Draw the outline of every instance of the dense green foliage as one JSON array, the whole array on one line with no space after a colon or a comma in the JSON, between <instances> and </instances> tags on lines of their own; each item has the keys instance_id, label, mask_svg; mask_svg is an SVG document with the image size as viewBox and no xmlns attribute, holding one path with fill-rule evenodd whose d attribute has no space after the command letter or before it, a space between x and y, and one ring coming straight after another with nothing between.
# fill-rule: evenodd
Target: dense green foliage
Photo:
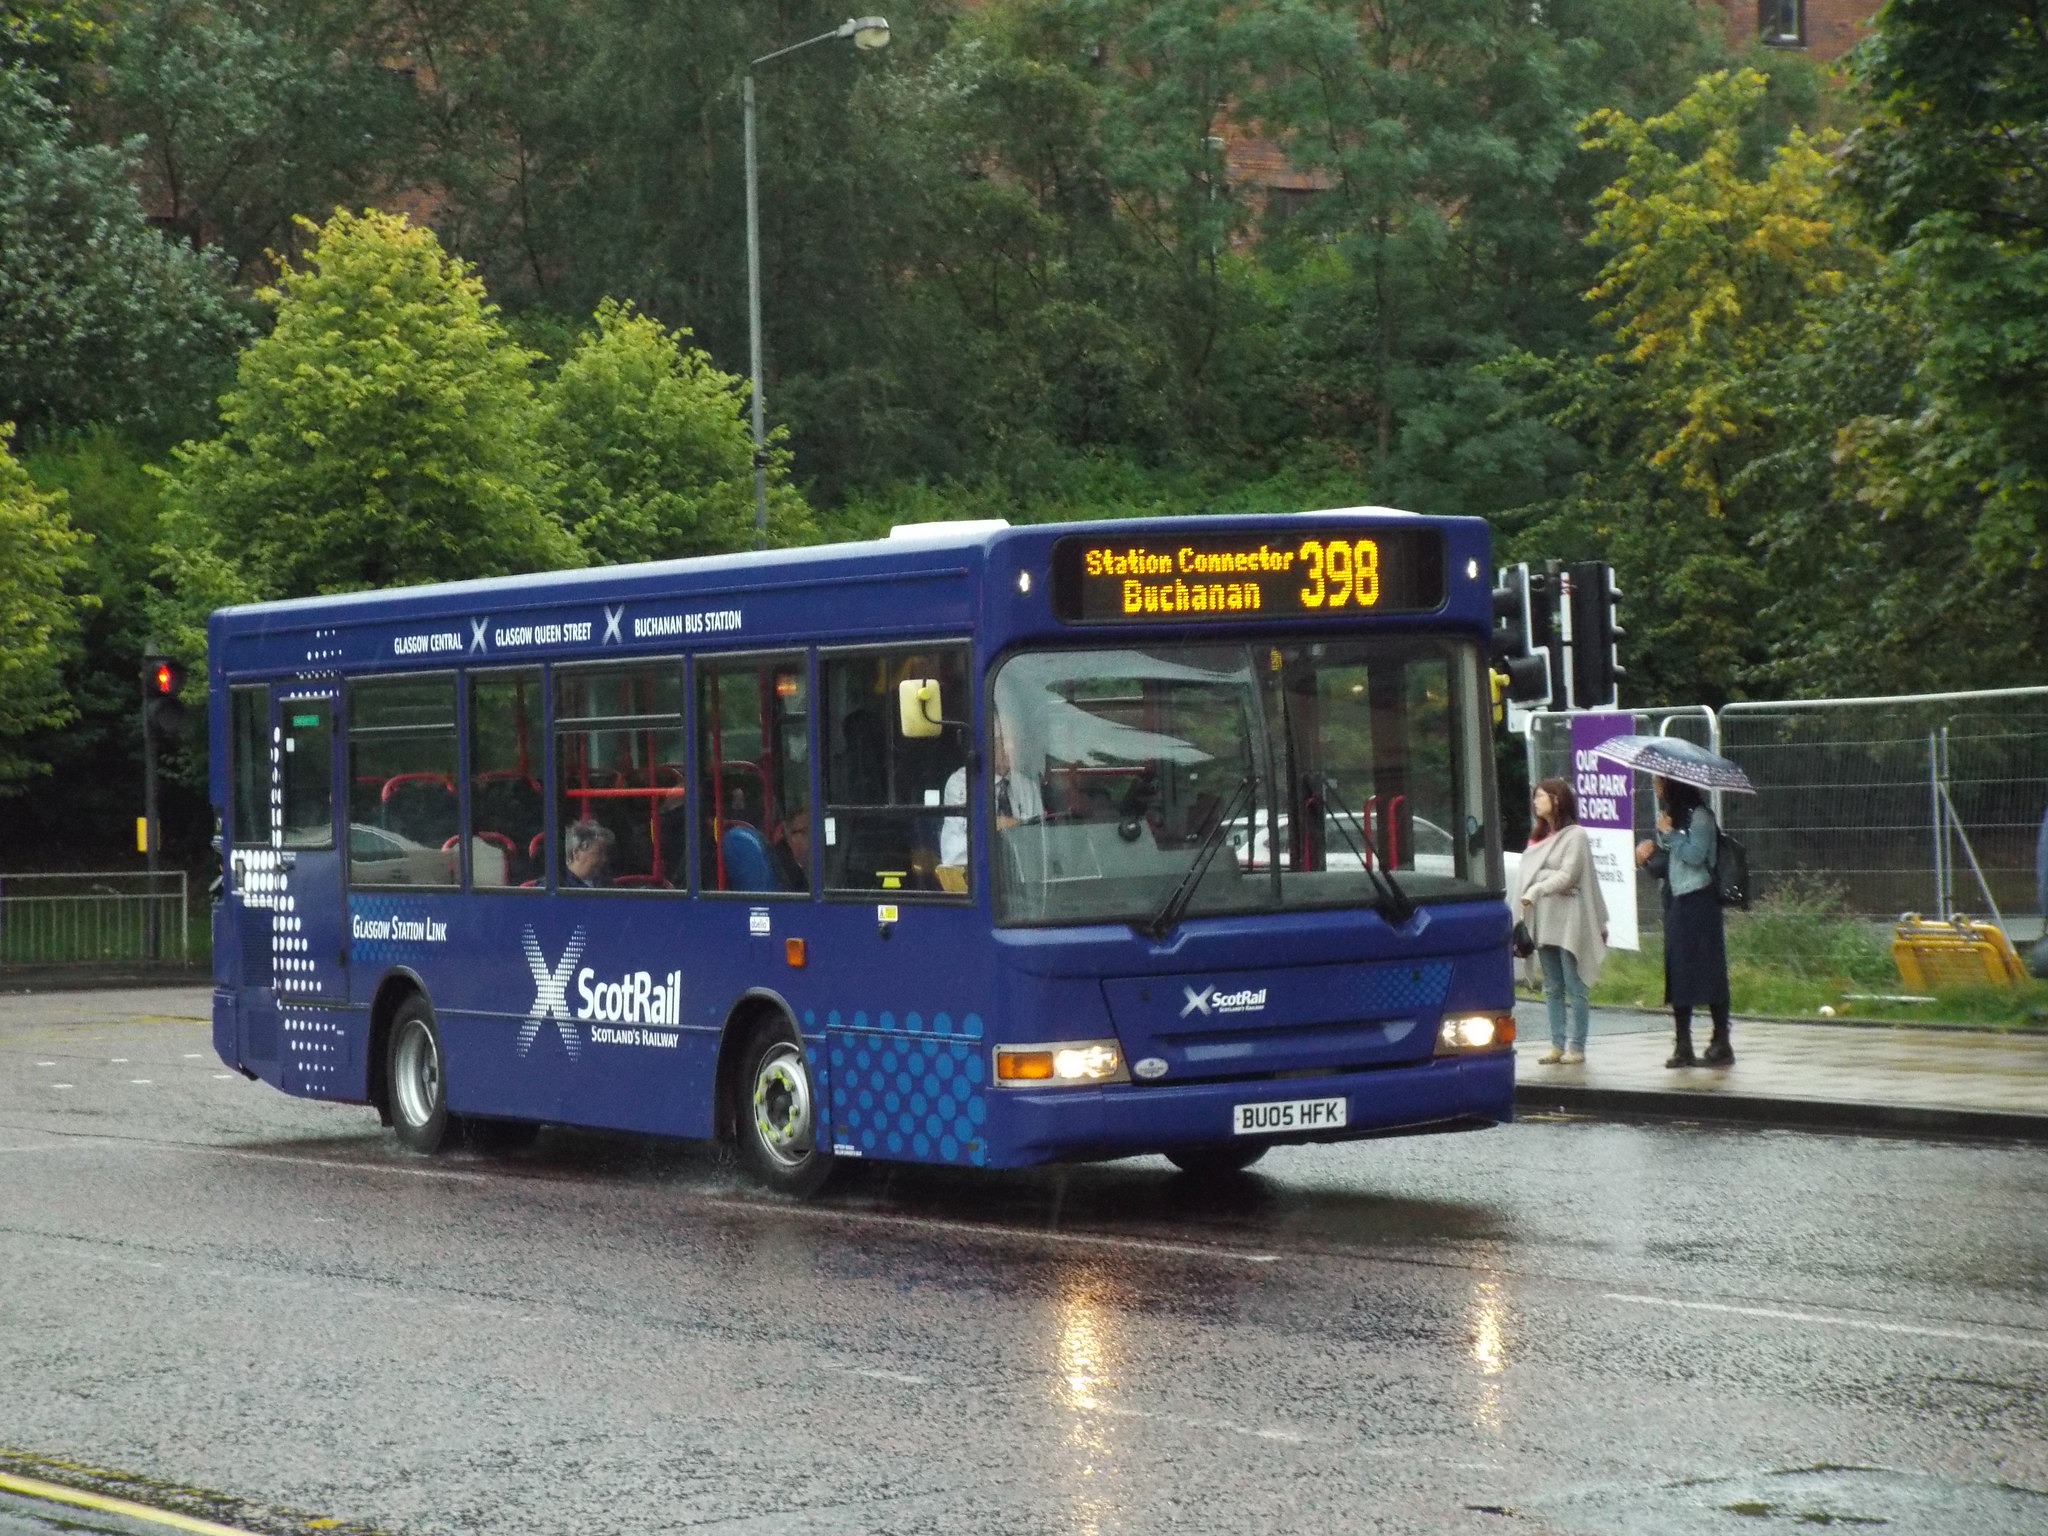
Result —
<instances>
[{"instance_id":1,"label":"dense green foliage","mask_svg":"<svg viewBox=\"0 0 2048 1536\"><path fill-rule=\"evenodd\" d=\"M80 609L91 604L66 590L66 577L86 563L80 547L89 542L68 523L61 493L40 492L7 447L11 431L0 430L0 791L10 790L41 765L23 749L35 732L66 724L76 713L60 684L62 668L75 642Z\"/></svg>"},{"instance_id":2,"label":"dense green foliage","mask_svg":"<svg viewBox=\"0 0 2048 1536\"><path fill-rule=\"evenodd\" d=\"M66 115L47 95L47 79L19 63L0 67L0 416L29 431L107 421L170 434L202 418L244 328L231 302L227 284L213 259L148 227L131 178L131 157L125 148L74 142Z\"/></svg>"},{"instance_id":3,"label":"dense green foliage","mask_svg":"<svg viewBox=\"0 0 2048 1536\"><path fill-rule=\"evenodd\" d=\"M688 332L673 333L609 298L595 312L596 330L578 339L545 391L546 415L540 440L560 470L563 516L593 563L612 564L713 553L746 547L754 539L753 445L746 419L746 380L718 371L703 350L685 345ZM778 543L803 543L815 530L805 504L786 484L777 466L769 524Z\"/></svg>"}]
</instances>

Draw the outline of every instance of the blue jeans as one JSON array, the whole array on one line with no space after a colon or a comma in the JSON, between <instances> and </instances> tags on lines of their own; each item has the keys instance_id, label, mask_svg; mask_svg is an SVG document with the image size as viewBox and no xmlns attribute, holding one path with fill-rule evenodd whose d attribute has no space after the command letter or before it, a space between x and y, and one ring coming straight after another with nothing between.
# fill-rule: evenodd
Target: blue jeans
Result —
<instances>
[{"instance_id":1,"label":"blue jeans","mask_svg":"<svg viewBox=\"0 0 2048 1536\"><path fill-rule=\"evenodd\" d=\"M1553 1045L1560 1050L1567 1049L1566 1018L1566 997L1570 998L1572 1030L1569 1048L1581 1051L1585 1048L1589 1026L1589 1003L1587 987L1579 972L1575 956L1570 951L1555 945L1542 945L1538 950Z\"/></svg>"}]
</instances>

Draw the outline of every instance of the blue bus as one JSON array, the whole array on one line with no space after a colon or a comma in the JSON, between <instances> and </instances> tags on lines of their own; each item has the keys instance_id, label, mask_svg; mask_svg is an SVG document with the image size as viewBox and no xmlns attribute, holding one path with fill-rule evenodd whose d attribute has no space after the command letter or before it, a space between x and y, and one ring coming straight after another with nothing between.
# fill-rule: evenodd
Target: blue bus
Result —
<instances>
[{"instance_id":1,"label":"blue bus","mask_svg":"<svg viewBox=\"0 0 2048 1536\"><path fill-rule=\"evenodd\" d=\"M1511 1118L1513 994L1491 743L1489 545L1483 522L1370 509L1048 526L921 524L876 541L272 602L219 611L208 625L212 784L225 870L215 925L214 1042L223 1061L290 1094L373 1106L407 1148L516 1144L547 1123L730 1141L762 1181L803 1196L855 1158L992 1168L1160 1152L1191 1171L1242 1169L1272 1145L1480 1127Z\"/></svg>"}]
</instances>

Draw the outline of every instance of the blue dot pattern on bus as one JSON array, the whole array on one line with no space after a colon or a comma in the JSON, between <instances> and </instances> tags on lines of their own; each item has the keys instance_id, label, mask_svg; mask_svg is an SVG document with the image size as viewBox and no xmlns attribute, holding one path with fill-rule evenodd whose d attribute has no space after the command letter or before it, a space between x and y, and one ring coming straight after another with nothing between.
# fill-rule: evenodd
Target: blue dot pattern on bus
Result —
<instances>
[{"instance_id":1,"label":"blue dot pattern on bus","mask_svg":"<svg viewBox=\"0 0 2048 1536\"><path fill-rule=\"evenodd\" d=\"M1431 1013L1441 1008L1455 969L1449 961L1415 965L1384 965L1359 968L1350 984L1348 1005L1356 1018L1386 1020L1408 1015Z\"/></svg>"},{"instance_id":2,"label":"blue dot pattern on bus","mask_svg":"<svg viewBox=\"0 0 2048 1536\"><path fill-rule=\"evenodd\" d=\"M979 1166L986 1162L986 1061L980 1044L984 1024L977 1013L956 1018L945 1012L869 1013L832 1010L826 1016L828 1050L824 1094L831 1107L835 1143L855 1145L863 1155ZM805 1012L806 1033L816 1028L815 1013Z\"/></svg>"}]
</instances>

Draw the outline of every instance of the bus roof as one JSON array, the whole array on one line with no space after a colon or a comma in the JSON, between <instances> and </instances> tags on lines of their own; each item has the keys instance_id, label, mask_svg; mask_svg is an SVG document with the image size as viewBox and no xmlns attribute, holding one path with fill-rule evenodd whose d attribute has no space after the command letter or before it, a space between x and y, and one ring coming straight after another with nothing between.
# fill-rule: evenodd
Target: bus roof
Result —
<instances>
[{"instance_id":1,"label":"bus roof","mask_svg":"<svg viewBox=\"0 0 2048 1536\"><path fill-rule=\"evenodd\" d=\"M576 568L283 599L228 606L216 611L216 619L258 618L267 625L297 616L318 617L369 605L427 612L497 600L533 600L547 593L572 598L581 588L654 585L678 578L715 587L724 579L798 574L807 567L823 567L844 576L886 576L892 569L931 569L933 555L982 554L998 542L1048 540L1072 533L1108 534L1214 530L1224 520L1235 526L1285 526L1296 519L1356 515L1410 519L1420 514L1378 506L1356 506L1299 512L1231 515L1217 514L1013 526L1001 518L895 525L886 538L690 557L632 564Z\"/></svg>"}]
</instances>

